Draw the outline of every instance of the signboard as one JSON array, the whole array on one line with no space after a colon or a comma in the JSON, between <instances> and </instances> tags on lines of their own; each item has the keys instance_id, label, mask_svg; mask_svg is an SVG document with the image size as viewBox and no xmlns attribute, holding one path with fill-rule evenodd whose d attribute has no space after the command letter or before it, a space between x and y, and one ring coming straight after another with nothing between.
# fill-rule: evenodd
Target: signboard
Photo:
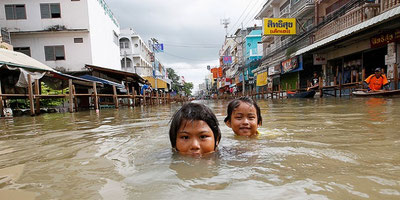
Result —
<instances>
[{"instance_id":1,"label":"signboard","mask_svg":"<svg viewBox=\"0 0 400 200\"><path fill-rule=\"evenodd\" d=\"M223 56L223 64L226 64L224 65L228 64L232 64L232 56Z\"/></svg>"},{"instance_id":2,"label":"signboard","mask_svg":"<svg viewBox=\"0 0 400 200\"><path fill-rule=\"evenodd\" d=\"M325 54L313 54L313 65L326 65L327 63L327 59Z\"/></svg>"},{"instance_id":3,"label":"signboard","mask_svg":"<svg viewBox=\"0 0 400 200\"><path fill-rule=\"evenodd\" d=\"M294 18L264 18L263 21L263 34L266 35L295 35L296 33L296 19Z\"/></svg>"},{"instance_id":4,"label":"signboard","mask_svg":"<svg viewBox=\"0 0 400 200\"><path fill-rule=\"evenodd\" d=\"M160 44L161 43L157 43L153 45L154 51L157 52L164 52L164 47L162 43Z\"/></svg>"},{"instance_id":5,"label":"signboard","mask_svg":"<svg viewBox=\"0 0 400 200\"><path fill-rule=\"evenodd\" d=\"M376 48L384 46L390 43L392 43L396 41L400 41L400 29L397 29L397 30L384 33L380 34L375 36L370 39L371 48Z\"/></svg>"},{"instance_id":6,"label":"signboard","mask_svg":"<svg viewBox=\"0 0 400 200\"><path fill-rule=\"evenodd\" d=\"M262 86L267 85L267 80L268 74L267 72L263 72L263 73L257 75L257 79L256 86Z\"/></svg>"},{"instance_id":7,"label":"signboard","mask_svg":"<svg viewBox=\"0 0 400 200\"><path fill-rule=\"evenodd\" d=\"M286 73L291 71L297 68L298 66L297 57L293 57L295 58L292 58L282 62L282 73Z\"/></svg>"},{"instance_id":8,"label":"signboard","mask_svg":"<svg viewBox=\"0 0 400 200\"><path fill-rule=\"evenodd\" d=\"M219 67L218 70L218 77L222 77L223 75L223 71L222 67Z\"/></svg>"},{"instance_id":9,"label":"signboard","mask_svg":"<svg viewBox=\"0 0 400 200\"><path fill-rule=\"evenodd\" d=\"M219 78L218 77L218 68L213 68L212 67L211 72L213 75L213 79Z\"/></svg>"}]
</instances>

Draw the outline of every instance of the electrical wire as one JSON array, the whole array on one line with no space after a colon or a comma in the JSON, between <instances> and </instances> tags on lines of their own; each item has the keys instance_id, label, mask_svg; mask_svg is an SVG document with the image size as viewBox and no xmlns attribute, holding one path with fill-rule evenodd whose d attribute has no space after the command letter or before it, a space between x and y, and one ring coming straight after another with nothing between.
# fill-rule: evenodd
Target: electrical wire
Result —
<instances>
[{"instance_id":1,"label":"electrical wire","mask_svg":"<svg viewBox=\"0 0 400 200\"><path fill-rule=\"evenodd\" d=\"M254 12L253 9L254 11L254 7L255 9L258 4L259 6L261 1L263 3L260 5L264 4L264 0L258 0L256 1L252 1L255 2L251 8L247 13L245 17L243 18L241 24L240 22L239 27L244 21L248 20L247 18L250 14L250 13ZM240 27L233 28L235 27L233 25L231 30L235 30ZM244 24L242 25L246 25L248 24ZM251 17L250 20L252 19Z\"/></svg>"},{"instance_id":2,"label":"electrical wire","mask_svg":"<svg viewBox=\"0 0 400 200\"><path fill-rule=\"evenodd\" d=\"M168 55L174 57L188 60L197 61L209 61L211 60L206 60L196 59L184 57L176 55L169 53L168 53L164 51L163 53L166 55Z\"/></svg>"},{"instance_id":3,"label":"electrical wire","mask_svg":"<svg viewBox=\"0 0 400 200\"><path fill-rule=\"evenodd\" d=\"M252 1L249 1L249 2L244 10L241 14L237 21L233 24L235 25L232 25L230 31L229 29L228 33L232 31L233 29L234 31L233 27L235 27L240 20L241 18L244 14L250 5L251 5Z\"/></svg>"}]
</instances>

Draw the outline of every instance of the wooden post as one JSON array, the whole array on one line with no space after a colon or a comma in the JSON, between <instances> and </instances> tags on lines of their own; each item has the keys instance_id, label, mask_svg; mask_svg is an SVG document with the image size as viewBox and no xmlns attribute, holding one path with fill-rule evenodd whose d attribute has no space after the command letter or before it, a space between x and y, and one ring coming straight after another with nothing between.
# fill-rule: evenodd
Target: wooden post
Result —
<instances>
[{"instance_id":1,"label":"wooden post","mask_svg":"<svg viewBox=\"0 0 400 200\"><path fill-rule=\"evenodd\" d=\"M359 83L359 74L356 70L356 76L355 80L356 78L355 82L358 83Z\"/></svg>"},{"instance_id":2,"label":"wooden post","mask_svg":"<svg viewBox=\"0 0 400 200\"><path fill-rule=\"evenodd\" d=\"M279 89L277 99L280 98L281 92L281 86L279 84Z\"/></svg>"},{"instance_id":3,"label":"wooden post","mask_svg":"<svg viewBox=\"0 0 400 200\"><path fill-rule=\"evenodd\" d=\"M69 109L70 113L73 113L73 103L74 105L73 100L73 95L74 97L73 93L73 90L72 85L73 87L72 80L73 79L69 79Z\"/></svg>"},{"instance_id":4,"label":"wooden post","mask_svg":"<svg viewBox=\"0 0 400 200\"><path fill-rule=\"evenodd\" d=\"M136 97L137 93L134 87L132 87L132 92L133 106L134 108L136 105Z\"/></svg>"},{"instance_id":5,"label":"wooden post","mask_svg":"<svg viewBox=\"0 0 400 200\"><path fill-rule=\"evenodd\" d=\"M172 102L171 101L170 97L170 93L169 92L167 96L168 98L168 103Z\"/></svg>"},{"instance_id":6,"label":"wooden post","mask_svg":"<svg viewBox=\"0 0 400 200\"><path fill-rule=\"evenodd\" d=\"M37 79L35 79L35 94L36 112L37 115L40 114L40 98L37 96L36 95L39 95L39 80Z\"/></svg>"},{"instance_id":7,"label":"wooden post","mask_svg":"<svg viewBox=\"0 0 400 200\"><path fill-rule=\"evenodd\" d=\"M113 95L115 107L117 110L119 108L119 104L117 94L116 87L117 86L113 85Z\"/></svg>"},{"instance_id":8,"label":"wooden post","mask_svg":"<svg viewBox=\"0 0 400 200\"><path fill-rule=\"evenodd\" d=\"M32 84L31 80L31 76L32 75L28 74L28 90L29 96L30 106L31 116L35 115L34 104L33 99L34 101L33 97Z\"/></svg>"},{"instance_id":9,"label":"wooden post","mask_svg":"<svg viewBox=\"0 0 400 200\"><path fill-rule=\"evenodd\" d=\"M365 69L366 68L362 69L362 78L361 82L365 80L366 79L365 76Z\"/></svg>"},{"instance_id":10,"label":"wooden post","mask_svg":"<svg viewBox=\"0 0 400 200\"><path fill-rule=\"evenodd\" d=\"M157 105L161 104L160 103L159 100L159 94L157 90L156 92L156 97Z\"/></svg>"},{"instance_id":11,"label":"wooden post","mask_svg":"<svg viewBox=\"0 0 400 200\"><path fill-rule=\"evenodd\" d=\"M79 111L78 110L78 99L76 95L76 92L75 85L72 85L74 100L75 112Z\"/></svg>"},{"instance_id":12,"label":"wooden post","mask_svg":"<svg viewBox=\"0 0 400 200\"><path fill-rule=\"evenodd\" d=\"M128 97L129 95L130 97L129 87L127 83L126 88ZM129 97L127 100L128 100L128 107L132 106L131 105Z\"/></svg>"},{"instance_id":13,"label":"wooden post","mask_svg":"<svg viewBox=\"0 0 400 200\"><path fill-rule=\"evenodd\" d=\"M146 92L144 89L143 94L143 105L146 106Z\"/></svg>"},{"instance_id":14,"label":"wooden post","mask_svg":"<svg viewBox=\"0 0 400 200\"><path fill-rule=\"evenodd\" d=\"M399 81L398 72L398 68L397 64L394 64L394 84L395 82L394 87L395 91L396 90L398 89Z\"/></svg>"},{"instance_id":15,"label":"wooden post","mask_svg":"<svg viewBox=\"0 0 400 200\"><path fill-rule=\"evenodd\" d=\"M322 78L323 77L319 77L319 83L320 97L324 96L323 95L323 86L322 81L323 83Z\"/></svg>"},{"instance_id":16,"label":"wooden post","mask_svg":"<svg viewBox=\"0 0 400 200\"><path fill-rule=\"evenodd\" d=\"M95 100L94 105L95 103L95 109L96 111L99 110L99 105L97 93L97 89L96 82L93 82L94 97L93 97Z\"/></svg>"},{"instance_id":17,"label":"wooden post","mask_svg":"<svg viewBox=\"0 0 400 200\"><path fill-rule=\"evenodd\" d=\"M4 108L3 104L3 100L2 95L1 97L2 92L1 79L0 82L0 117L3 116L4 116L4 113L3 106Z\"/></svg>"},{"instance_id":18,"label":"wooden post","mask_svg":"<svg viewBox=\"0 0 400 200\"><path fill-rule=\"evenodd\" d=\"M343 96L342 95L342 76L339 76L339 97ZM336 90L335 92L335 98L336 96Z\"/></svg>"}]
</instances>

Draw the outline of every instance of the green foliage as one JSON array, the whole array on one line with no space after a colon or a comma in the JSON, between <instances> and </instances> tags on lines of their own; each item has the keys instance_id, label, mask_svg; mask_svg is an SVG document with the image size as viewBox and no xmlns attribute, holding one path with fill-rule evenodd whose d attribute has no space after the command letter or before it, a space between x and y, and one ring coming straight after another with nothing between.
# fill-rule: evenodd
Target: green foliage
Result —
<instances>
[{"instance_id":1,"label":"green foliage","mask_svg":"<svg viewBox=\"0 0 400 200\"><path fill-rule=\"evenodd\" d=\"M192 91L191 91L193 88L193 83L189 82L185 82L187 83L184 83L183 87L183 91L185 92L187 96L191 96Z\"/></svg>"},{"instance_id":2,"label":"green foliage","mask_svg":"<svg viewBox=\"0 0 400 200\"><path fill-rule=\"evenodd\" d=\"M176 73L172 68L167 68L168 76L168 78L172 81L171 86L172 90L179 92L184 91L187 96L190 96L192 92L191 90L193 89L193 83L189 82L186 83L182 86L179 81L179 77Z\"/></svg>"},{"instance_id":3,"label":"green foliage","mask_svg":"<svg viewBox=\"0 0 400 200\"><path fill-rule=\"evenodd\" d=\"M52 89L44 83L42 81L41 86L41 91L42 95L53 95L64 94L69 92L69 88L67 88L64 90L56 90ZM64 100L65 99L41 99L41 105L45 107L58 106L63 104Z\"/></svg>"}]
</instances>

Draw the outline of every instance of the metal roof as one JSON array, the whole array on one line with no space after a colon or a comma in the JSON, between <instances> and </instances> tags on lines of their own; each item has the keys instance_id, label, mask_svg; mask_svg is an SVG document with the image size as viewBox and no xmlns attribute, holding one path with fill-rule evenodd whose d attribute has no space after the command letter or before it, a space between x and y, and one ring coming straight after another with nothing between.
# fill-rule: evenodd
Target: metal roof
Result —
<instances>
[{"instance_id":1,"label":"metal roof","mask_svg":"<svg viewBox=\"0 0 400 200\"><path fill-rule=\"evenodd\" d=\"M8 50L0 48L0 64L5 64L11 66L24 68L29 70L50 71L54 72L55 70L48 66L22 53Z\"/></svg>"},{"instance_id":2,"label":"metal roof","mask_svg":"<svg viewBox=\"0 0 400 200\"><path fill-rule=\"evenodd\" d=\"M385 12L366 21L344 30L331 36L324 39L297 51L295 55L300 55L307 52L312 50L340 39L344 37L363 30L371 26L376 25L379 23L394 17L400 14L400 6L397 7L392 9Z\"/></svg>"}]
</instances>

